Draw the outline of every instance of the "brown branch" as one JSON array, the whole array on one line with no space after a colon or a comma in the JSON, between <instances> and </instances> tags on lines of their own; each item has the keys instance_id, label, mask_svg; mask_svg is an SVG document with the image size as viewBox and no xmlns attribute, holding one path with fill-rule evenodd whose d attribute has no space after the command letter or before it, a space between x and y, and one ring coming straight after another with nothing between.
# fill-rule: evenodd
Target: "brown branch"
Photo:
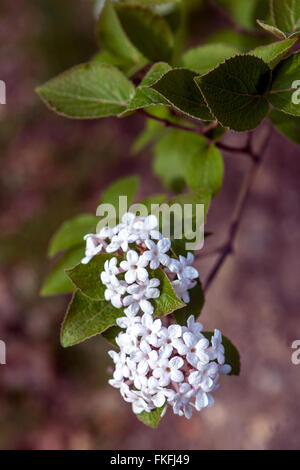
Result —
<instances>
[{"instance_id":1,"label":"brown branch","mask_svg":"<svg viewBox=\"0 0 300 470\"><path fill-rule=\"evenodd\" d=\"M209 138L207 134L218 125L218 121L213 121L205 127L200 128L192 127L183 124L173 123L167 119L158 117L148 113L143 109L139 109L141 110L137 111L145 117L156 121L162 124L166 127L169 127L189 132L204 136L210 144L214 144L216 146L220 149L230 153L242 153L252 157L252 155L249 149L249 145L247 142L246 146L240 148L236 147L232 147L228 145L221 142L215 142Z\"/></svg>"},{"instance_id":2,"label":"brown branch","mask_svg":"<svg viewBox=\"0 0 300 470\"><path fill-rule=\"evenodd\" d=\"M246 177L239 194L238 198L229 228L228 238L227 241L221 250L221 253L208 276L203 287L204 291L207 290L213 281L229 255L233 253L234 249L234 244L242 219L247 202L254 182L262 162L270 139L270 134L272 129L271 127L259 153L255 153L251 144L251 134L249 134L249 154L252 160L252 165L250 170Z\"/></svg>"}]
</instances>

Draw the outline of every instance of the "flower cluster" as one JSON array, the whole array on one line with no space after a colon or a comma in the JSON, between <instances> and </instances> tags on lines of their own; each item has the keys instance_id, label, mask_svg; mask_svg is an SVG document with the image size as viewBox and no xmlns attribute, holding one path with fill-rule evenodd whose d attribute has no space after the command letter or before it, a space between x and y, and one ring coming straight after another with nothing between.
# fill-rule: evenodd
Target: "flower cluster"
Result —
<instances>
[{"instance_id":1,"label":"flower cluster","mask_svg":"<svg viewBox=\"0 0 300 470\"><path fill-rule=\"evenodd\" d=\"M98 253L114 253L123 259L120 263L117 257L113 257L105 263L104 270L101 274L101 280L106 287L105 296L106 300L110 301L115 308L124 308L125 314L131 316L135 316L141 311L152 315L153 311L151 300L160 297L159 283L159 279L151 276L151 271L159 268L163 269L171 281L176 294L179 298L188 303L190 299L188 291L196 285L195 279L198 278L198 272L192 265L195 257L189 252L187 257L181 256L177 259L171 257L171 240L163 237L157 229L158 225L158 219L153 215L146 217L139 217L131 213L125 213L120 224L113 228L107 227L102 228L99 234L89 234L85 236L86 244L86 253L81 263L87 264Z\"/></svg>"},{"instance_id":2,"label":"flower cluster","mask_svg":"<svg viewBox=\"0 0 300 470\"><path fill-rule=\"evenodd\" d=\"M172 257L171 240L163 237L157 229L158 223L156 216L140 217L127 212L115 228L104 227L98 234L86 234L86 253L82 263L86 264L96 255L100 253L117 254L105 262L103 272L99 273L102 283L106 286L105 297L114 307L124 309L125 316L117 320L118 326L124 330L115 338L121 352L111 351L109 353L115 364L113 377L109 382L113 387L118 388L125 401L131 403L134 413L149 412L165 405L171 406L175 414L191 417L194 407L199 411L213 404L212 392L217 389L220 375L230 373L231 367L225 364L224 350L221 333L216 329L210 341L202 334L202 325L195 322L194 316L190 316L186 327L175 324L165 327L161 319L153 319L154 308L150 301L160 296L160 281L155 276L155 269L162 268L170 280L177 296L186 303L190 302L189 290L195 286L198 272L192 265L195 257L190 253L177 259Z\"/></svg>"},{"instance_id":3,"label":"flower cluster","mask_svg":"<svg viewBox=\"0 0 300 470\"><path fill-rule=\"evenodd\" d=\"M156 408L168 405L172 407L175 414L190 418L194 408L199 411L206 407L212 406L214 402L212 392L218 388L218 381L221 374L227 374L231 371L231 367L225 364L224 349L221 332L216 329L210 341L202 334L202 324L195 322L193 315L188 319L187 326L182 326L175 324L165 328L160 319L153 319L152 315L145 313L142 317L138 316L118 318L117 324L126 330L118 335L116 340L121 352L111 351L109 353L115 364L113 378L108 382L114 387L120 389L120 393L126 401L132 404L133 413L139 414L144 411L149 412Z\"/></svg>"}]
</instances>

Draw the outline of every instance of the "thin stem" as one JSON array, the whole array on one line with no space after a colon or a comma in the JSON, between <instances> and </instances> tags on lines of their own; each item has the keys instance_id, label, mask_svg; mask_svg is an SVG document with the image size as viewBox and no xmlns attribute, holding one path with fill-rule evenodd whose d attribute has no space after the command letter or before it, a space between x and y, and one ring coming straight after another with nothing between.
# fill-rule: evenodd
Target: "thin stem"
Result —
<instances>
[{"instance_id":1,"label":"thin stem","mask_svg":"<svg viewBox=\"0 0 300 470\"><path fill-rule=\"evenodd\" d=\"M242 148L232 147L225 144L221 142L215 142L210 139L207 134L218 125L218 121L214 121L205 127L200 128L190 127L183 124L174 123L164 118L161 118L147 113L145 110L141 109L139 113L146 117L156 121L162 124L166 127L170 127L204 136L210 144L214 144L216 146L220 149L230 153L243 153L248 155L252 158L251 152L249 152L249 148L248 144Z\"/></svg>"},{"instance_id":2,"label":"thin stem","mask_svg":"<svg viewBox=\"0 0 300 470\"><path fill-rule=\"evenodd\" d=\"M234 244L248 200L252 187L263 160L268 143L269 143L271 127L261 149L259 154L252 149L251 140L252 135L249 133L249 154L252 160L252 165L250 170L245 179L240 191L238 198L229 227L228 238L225 244L221 250L221 252L217 260L209 274L203 287L205 291L207 290L213 281L229 255L233 253L234 249Z\"/></svg>"},{"instance_id":3,"label":"thin stem","mask_svg":"<svg viewBox=\"0 0 300 470\"><path fill-rule=\"evenodd\" d=\"M166 127L172 127L181 130L202 135L203 131L208 132L211 128L208 129L208 131L205 131L205 127L202 131L200 128L190 127L182 124L174 123L166 119L155 116L148 113L142 109L143 110L139 110L139 113L144 115L146 117L154 120L161 123L162 124Z\"/></svg>"}]
</instances>

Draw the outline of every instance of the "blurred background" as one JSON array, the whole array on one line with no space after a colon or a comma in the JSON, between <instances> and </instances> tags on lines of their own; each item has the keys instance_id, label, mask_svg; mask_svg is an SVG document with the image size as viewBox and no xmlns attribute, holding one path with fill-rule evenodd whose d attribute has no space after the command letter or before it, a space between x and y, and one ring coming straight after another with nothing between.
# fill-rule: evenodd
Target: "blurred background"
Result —
<instances>
[{"instance_id":1,"label":"blurred background","mask_svg":"<svg viewBox=\"0 0 300 470\"><path fill-rule=\"evenodd\" d=\"M65 350L59 344L59 329L69 297L41 298L38 292L49 269L46 253L49 239L63 221L81 212L94 212L102 190L116 178L134 173L141 176L140 198L163 191L160 182L151 174L151 152L146 150L135 156L130 151L132 142L145 123L140 117L134 116L121 120L111 119L81 122L64 119L47 110L34 92L35 86L73 65L88 60L97 50L94 34L93 8L90 0L0 0L0 79L7 83L7 105L0 105L0 337L7 345L7 364L0 367L0 449L295 449L300 447L300 368L291 363L291 343L300 337L299 309L300 305L299 273L300 219L300 148L274 131L267 152L267 157L256 183L238 236L235 255L228 260L209 292L201 318L207 331L217 327L236 344L241 354L242 368L240 377L224 377L213 408L205 410L188 421L168 413L156 430L147 428L137 420L118 392L107 385L108 346L103 338L96 337L78 346ZM226 175L223 189L214 201L209 215L207 230L214 232L204 248L208 251L226 238L226 229L243 176L248 167L248 160L241 155L225 155ZM190 44L195 44L228 26L227 20L208 9L202 10L200 1L190 28ZM206 274L214 259L200 256L198 264L201 274ZM230 135L231 144L239 144L237 135ZM221 33L232 41L232 31ZM256 38L249 35L248 40L255 45Z\"/></svg>"}]
</instances>

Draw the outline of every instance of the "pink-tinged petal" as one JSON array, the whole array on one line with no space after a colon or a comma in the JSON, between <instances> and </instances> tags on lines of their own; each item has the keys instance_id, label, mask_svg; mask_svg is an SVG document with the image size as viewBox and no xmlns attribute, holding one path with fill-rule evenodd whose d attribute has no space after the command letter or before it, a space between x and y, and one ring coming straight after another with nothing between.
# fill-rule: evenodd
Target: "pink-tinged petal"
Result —
<instances>
[{"instance_id":1,"label":"pink-tinged petal","mask_svg":"<svg viewBox=\"0 0 300 470\"><path fill-rule=\"evenodd\" d=\"M152 329L153 333L159 333L157 332L161 329L162 323L160 319L158 319L153 322L153 324Z\"/></svg>"},{"instance_id":2,"label":"pink-tinged petal","mask_svg":"<svg viewBox=\"0 0 300 470\"><path fill-rule=\"evenodd\" d=\"M146 230L151 230L155 229L158 225L158 220L156 216L151 214L145 218L145 222L144 222Z\"/></svg>"},{"instance_id":3,"label":"pink-tinged petal","mask_svg":"<svg viewBox=\"0 0 300 470\"><path fill-rule=\"evenodd\" d=\"M196 336L189 332L185 332L183 335L183 339L186 345L190 348L191 348L197 344L198 340Z\"/></svg>"},{"instance_id":4,"label":"pink-tinged petal","mask_svg":"<svg viewBox=\"0 0 300 470\"><path fill-rule=\"evenodd\" d=\"M167 344L161 348L160 353L160 357L168 359L171 355L173 351L173 348L171 344Z\"/></svg>"},{"instance_id":5,"label":"pink-tinged petal","mask_svg":"<svg viewBox=\"0 0 300 470\"><path fill-rule=\"evenodd\" d=\"M164 253L168 252L169 251L171 246L171 242L170 239L166 238L162 238L164 239L159 240L157 246L159 250L160 251Z\"/></svg>"},{"instance_id":6,"label":"pink-tinged petal","mask_svg":"<svg viewBox=\"0 0 300 470\"><path fill-rule=\"evenodd\" d=\"M124 260L125 261L121 261L120 266L124 271L127 271L129 268L129 264L128 262Z\"/></svg>"},{"instance_id":7,"label":"pink-tinged petal","mask_svg":"<svg viewBox=\"0 0 300 470\"><path fill-rule=\"evenodd\" d=\"M158 393L152 397L152 400L155 406L158 408L162 407L165 403L166 399L165 395L161 392Z\"/></svg>"},{"instance_id":8,"label":"pink-tinged petal","mask_svg":"<svg viewBox=\"0 0 300 470\"><path fill-rule=\"evenodd\" d=\"M179 369L184 365L184 361L181 357L177 356L175 356L170 360L170 364L169 362L171 368Z\"/></svg>"},{"instance_id":9,"label":"pink-tinged petal","mask_svg":"<svg viewBox=\"0 0 300 470\"><path fill-rule=\"evenodd\" d=\"M153 257L153 256L152 252L148 251L146 252L144 252L143 255L139 258L138 265L140 267L146 267L149 263L149 261L151 261Z\"/></svg>"},{"instance_id":10,"label":"pink-tinged petal","mask_svg":"<svg viewBox=\"0 0 300 470\"><path fill-rule=\"evenodd\" d=\"M182 329L180 325L176 324L175 324L168 327L168 332L171 339L179 338L180 337L182 333Z\"/></svg>"},{"instance_id":11,"label":"pink-tinged petal","mask_svg":"<svg viewBox=\"0 0 300 470\"><path fill-rule=\"evenodd\" d=\"M141 361L138 365L137 369L139 374L144 375L146 375L149 369L149 366L147 361L146 360L142 360L144 361Z\"/></svg>"},{"instance_id":12,"label":"pink-tinged petal","mask_svg":"<svg viewBox=\"0 0 300 470\"><path fill-rule=\"evenodd\" d=\"M160 291L158 289L154 288L148 288L146 292L146 298L149 299L154 299L160 297Z\"/></svg>"},{"instance_id":13,"label":"pink-tinged petal","mask_svg":"<svg viewBox=\"0 0 300 470\"><path fill-rule=\"evenodd\" d=\"M172 382L173 381L179 383L183 381L184 380L184 376L182 372L179 370L172 370L170 374Z\"/></svg>"},{"instance_id":14,"label":"pink-tinged petal","mask_svg":"<svg viewBox=\"0 0 300 470\"><path fill-rule=\"evenodd\" d=\"M153 279L150 279L149 283L149 287L154 288L152 287L157 287L161 284L160 283L159 279L155 278L151 278Z\"/></svg>"},{"instance_id":15,"label":"pink-tinged petal","mask_svg":"<svg viewBox=\"0 0 300 470\"><path fill-rule=\"evenodd\" d=\"M155 243L151 240L147 239L149 240L145 240L145 244L148 249L150 250L154 250L156 247Z\"/></svg>"},{"instance_id":16,"label":"pink-tinged petal","mask_svg":"<svg viewBox=\"0 0 300 470\"><path fill-rule=\"evenodd\" d=\"M197 367L197 365L199 361L198 357L197 355L192 353L188 353L186 357L186 358L189 363L190 364L194 367Z\"/></svg>"},{"instance_id":17,"label":"pink-tinged petal","mask_svg":"<svg viewBox=\"0 0 300 470\"><path fill-rule=\"evenodd\" d=\"M127 254L127 259L130 265L138 264L137 263L139 259L139 256L137 252L133 250L130 250Z\"/></svg>"},{"instance_id":18,"label":"pink-tinged petal","mask_svg":"<svg viewBox=\"0 0 300 470\"><path fill-rule=\"evenodd\" d=\"M187 419L190 419L191 418L193 413L193 409L191 405L190 406L189 404L184 406L184 414Z\"/></svg>"},{"instance_id":19,"label":"pink-tinged petal","mask_svg":"<svg viewBox=\"0 0 300 470\"><path fill-rule=\"evenodd\" d=\"M137 278L141 281L144 282L148 279L148 271L144 268L138 268L136 271Z\"/></svg>"},{"instance_id":20,"label":"pink-tinged petal","mask_svg":"<svg viewBox=\"0 0 300 470\"><path fill-rule=\"evenodd\" d=\"M122 307L122 303L120 297L121 296L115 295L113 297L112 295L111 301L112 305L116 308L120 308Z\"/></svg>"},{"instance_id":21,"label":"pink-tinged petal","mask_svg":"<svg viewBox=\"0 0 300 470\"><path fill-rule=\"evenodd\" d=\"M160 262L163 266L169 266L170 261L170 257L168 255L164 254L160 254L158 258Z\"/></svg>"},{"instance_id":22,"label":"pink-tinged petal","mask_svg":"<svg viewBox=\"0 0 300 470\"><path fill-rule=\"evenodd\" d=\"M131 269L125 273L125 281L129 284L135 283L137 276L136 270Z\"/></svg>"},{"instance_id":23,"label":"pink-tinged petal","mask_svg":"<svg viewBox=\"0 0 300 470\"><path fill-rule=\"evenodd\" d=\"M184 268L183 275L189 279L195 279L199 277L199 273L198 272L194 267L188 266Z\"/></svg>"},{"instance_id":24,"label":"pink-tinged petal","mask_svg":"<svg viewBox=\"0 0 300 470\"><path fill-rule=\"evenodd\" d=\"M160 264L159 260L160 259L157 258L153 259L150 263L150 268L154 270L158 268Z\"/></svg>"},{"instance_id":25,"label":"pink-tinged petal","mask_svg":"<svg viewBox=\"0 0 300 470\"><path fill-rule=\"evenodd\" d=\"M173 346L176 348L180 355L184 355L188 353L188 349L186 345L184 344L182 340L178 338L179 339L173 339L172 342Z\"/></svg>"},{"instance_id":26,"label":"pink-tinged petal","mask_svg":"<svg viewBox=\"0 0 300 470\"><path fill-rule=\"evenodd\" d=\"M133 295L129 295L127 296L123 299L123 303L125 307L131 305L134 301L134 300L132 296ZM107 298L106 300L108 300Z\"/></svg>"},{"instance_id":27,"label":"pink-tinged petal","mask_svg":"<svg viewBox=\"0 0 300 470\"><path fill-rule=\"evenodd\" d=\"M141 308L144 313L147 313L152 314L154 310L154 308L150 302L144 299L139 302Z\"/></svg>"}]
</instances>

